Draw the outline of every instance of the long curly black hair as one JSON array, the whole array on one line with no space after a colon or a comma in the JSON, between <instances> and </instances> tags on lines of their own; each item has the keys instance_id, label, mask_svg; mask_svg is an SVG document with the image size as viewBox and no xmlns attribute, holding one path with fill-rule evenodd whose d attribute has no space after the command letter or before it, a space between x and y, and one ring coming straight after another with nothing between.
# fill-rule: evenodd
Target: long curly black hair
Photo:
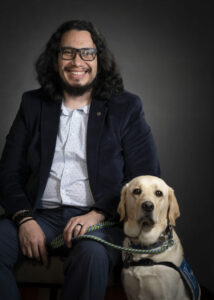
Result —
<instances>
[{"instance_id":1,"label":"long curly black hair","mask_svg":"<svg viewBox=\"0 0 214 300\"><path fill-rule=\"evenodd\" d=\"M92 96L101 99L109 99L113 96L121 94L124 90L123 81L116 64L113 54L108 47L104 38L100 32L95 28L91 22L80 20L72 20L62 24L51 37L46 46L45 50L40 55L35 64L37 75L37 79L44 91L51 99L60 101L63 93L58 72L56 67L60 44L62 36L64 33L73 29L80 30L85 30L90 32L93 41L97 48L98 70L95 86L93 87Z\"/></svg>"}]
</instances>

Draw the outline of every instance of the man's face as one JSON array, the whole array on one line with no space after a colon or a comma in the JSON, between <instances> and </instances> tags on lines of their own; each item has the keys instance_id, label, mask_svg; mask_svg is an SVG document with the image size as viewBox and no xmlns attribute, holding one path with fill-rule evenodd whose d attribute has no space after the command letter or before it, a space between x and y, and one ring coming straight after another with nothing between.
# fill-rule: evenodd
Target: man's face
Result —
<instances>
[{"instance_id":1,"label":"man's face","mask_svg":"<svg viewBox=\"0 0 214 300\"><path fill-rule=\"evenodd\" d=\"M59 52L58 59L58 68L59 74L62 80L64 85L76 88L83 88L90 85L96 77L97 73L97 55L93 61L85 61L81 59L79 53L77 53L75 58L71 60L63 60ZM97 49L93 41L89 32L87 31L70 30L70 31L64 33L61 39L60 47L70 47L78 49L83 48L92 48Z\"/></svg>"}]
</instances>

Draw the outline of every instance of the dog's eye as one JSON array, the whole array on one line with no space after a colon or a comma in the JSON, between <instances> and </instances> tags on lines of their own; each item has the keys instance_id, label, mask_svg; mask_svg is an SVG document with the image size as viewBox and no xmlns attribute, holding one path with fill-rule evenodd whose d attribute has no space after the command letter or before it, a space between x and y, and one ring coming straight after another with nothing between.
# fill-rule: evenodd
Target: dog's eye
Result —
<instances>
[{"instance_id":1,"label":"dog's eye","mask_svg":"<svg viewBox=\"0 0 214 300\"><path fill-rule=\"evenodd\" d=\"M155 193L156 196L159 197L163 196L163 194L160 190L156 190Z\"/></svg>"},{"instance_id":2,"label":"dog's eye","mask_svg":"<svg viewBox=\"0 0 214 300\"><path fill-rule=\"evenodd\" d=\"M142 191L140 190L142 189L137 188L133 190L133 194L138 195L140 195Z\"/></svg>"}]
</instances>

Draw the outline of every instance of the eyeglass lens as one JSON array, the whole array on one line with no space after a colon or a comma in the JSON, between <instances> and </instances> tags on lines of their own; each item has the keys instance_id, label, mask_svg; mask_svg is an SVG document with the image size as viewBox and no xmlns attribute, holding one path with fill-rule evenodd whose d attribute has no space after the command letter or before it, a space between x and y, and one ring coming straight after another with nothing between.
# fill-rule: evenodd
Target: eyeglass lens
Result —
<instances>
[{"instance_id":1,"label":"eyeglass lens","mask_svg":"<svg viewBox=\"0 0 214 300\"><path fill-rule=\"evenodd\" d=\"M95 50L97 49L90 48L86 48L78 49L66 47L67 48L61 48L60 50L62 57L62 59L69 60L75 59L77 52L80 54L81 59L88 61L91 61L95 59L97 51Z\"/></svg>"}]
</instances>

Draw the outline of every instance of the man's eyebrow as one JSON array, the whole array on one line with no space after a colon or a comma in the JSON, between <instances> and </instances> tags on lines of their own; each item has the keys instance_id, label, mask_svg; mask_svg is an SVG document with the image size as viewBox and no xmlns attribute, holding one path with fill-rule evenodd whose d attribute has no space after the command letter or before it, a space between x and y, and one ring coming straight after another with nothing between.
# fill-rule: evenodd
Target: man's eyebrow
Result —
<instances>
[{"instance_id":1,"label":"man's eyebrow","mask_svg":"<svg viewBox=\"0 0 214 300\"><path fill-rule=\"evenodd\" d=\"M91 47L85 47L79 48L68 46L63 46L60 48L65 49L75 49L79 50L84 49L92 49L97 50L95 48Z\"/></svg>"}]
</instances>

